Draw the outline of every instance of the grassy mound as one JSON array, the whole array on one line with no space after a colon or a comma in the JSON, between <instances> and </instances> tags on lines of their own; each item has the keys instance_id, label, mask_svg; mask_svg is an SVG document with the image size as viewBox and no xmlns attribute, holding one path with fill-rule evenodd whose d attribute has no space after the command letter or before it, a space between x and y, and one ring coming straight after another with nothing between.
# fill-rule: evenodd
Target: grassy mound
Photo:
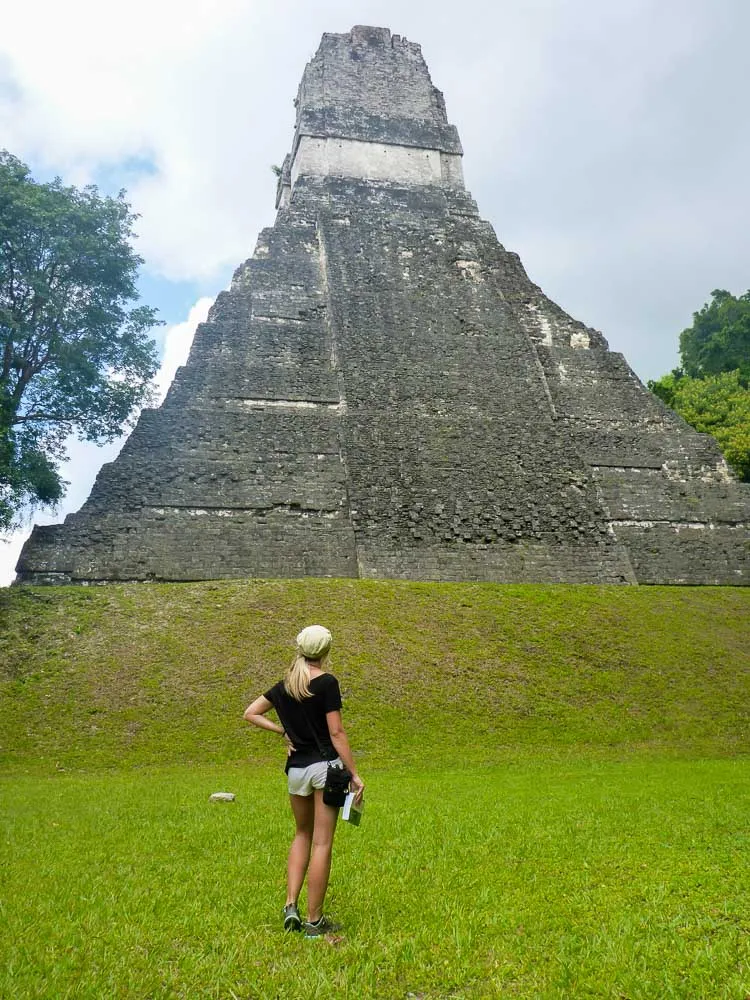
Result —
<instances>
[{"instance_id":1,"label":"grassy mound","mask_svg":"<svg viewBox=\"0 0 750 1000\"><path fill-rule=\"evenodd\" d=\"M608 753L635 749L717 756L746 751L750 703L750 590L726 588L628 588L301 580L152 585L114 585L98 588L16 588L0 594L0 766L6 772L102 769L124 765L223 764L251 759L259 763L277 760L281 749L263 734L248 731L241 717L246 704L279 677L291 655L294 634L305 624L317 620L331 627L335 641L332 668L340 678L345 700L345 720L363 768L405 761L428 761L437 765L489 764L513 756L544 753Z\"/></svg>"}]
</instances>

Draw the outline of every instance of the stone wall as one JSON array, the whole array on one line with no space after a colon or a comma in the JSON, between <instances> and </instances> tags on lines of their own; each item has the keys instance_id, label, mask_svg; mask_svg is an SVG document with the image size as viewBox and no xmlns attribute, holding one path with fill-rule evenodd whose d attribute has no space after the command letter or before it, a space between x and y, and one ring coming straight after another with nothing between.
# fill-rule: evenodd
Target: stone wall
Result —
<instances>
[{"instance_id":1,"label":"stone wall","mask_svg":"<svg viewBox=\"0 0 750 1000\"><path fill-rule=\"evenodd\" d=\"M368 181L381 181L408 186L440 185L464 187L460 155L447 153L437 150L347 139L301 136L290 170L290 184L292 191L299 176L356 178Z\"/></svg>"},{"instance_id":2,"label":"stone wall","mask_svg":"<svg viewBox=\"0 0 750 1000\"><path fill-rule=\"evenodd\" d=\"M736 584L750 581L750 486L736 482L712 437L697 432L644 387L621 355L609 351L601 335L569 319L530 282L523 291L514 284L504 290L515 297L517 315L535 345L555 415L590 468L614 535L626 545L639 583L671 583Z\"/></svg>"}]
</instances>

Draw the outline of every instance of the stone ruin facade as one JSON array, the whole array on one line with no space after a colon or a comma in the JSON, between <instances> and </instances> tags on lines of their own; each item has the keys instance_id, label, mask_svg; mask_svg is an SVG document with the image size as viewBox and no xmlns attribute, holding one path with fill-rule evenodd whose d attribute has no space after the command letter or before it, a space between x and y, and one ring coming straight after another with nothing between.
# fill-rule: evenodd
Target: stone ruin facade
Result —
<instances>
[{"instance_id":1,"label":"stone ruin facade","mask_svg":"<svg viewBox=\"0 0 750 1000\"><path fill-rule=\"evenodd\" d=\"M447 119L443 95L433 86L419 46L383 28L356 27L348 34L325 34L299 85L294 141L279 178L276 223L262 232L252 257L237 269L229 290L219 295L160 409L145 410L117 460L103 467L85 506L61 525L36 527L18 562L18 580L37 583L320 576L516 582L746 584L750 576L750 489L733 478L712 438L697 433L649 392L600 333L572 319L529 280L517 255L503 248L463 184L460 136Z\"/></svg>"}]
</instances>

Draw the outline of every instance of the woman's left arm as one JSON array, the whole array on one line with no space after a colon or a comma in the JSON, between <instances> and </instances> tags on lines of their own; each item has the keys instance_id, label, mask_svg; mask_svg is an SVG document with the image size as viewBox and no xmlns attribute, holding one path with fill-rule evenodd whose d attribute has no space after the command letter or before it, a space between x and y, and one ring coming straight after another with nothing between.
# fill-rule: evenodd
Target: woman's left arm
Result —
<instances>
[{"instance_id":1,"label":"woman's left arm","mask_svg":"<svg viewBox=\"0 0 750 1000\"><path fill-rule=\"evenodd\" d=\"M270 719L265 718L265 714L273 707L272 703L264 696L260 696L245 710L243 718L249 723L260 728L285 736L285 731L282 726L274 722Z\"/></svg>"}]
</instances>

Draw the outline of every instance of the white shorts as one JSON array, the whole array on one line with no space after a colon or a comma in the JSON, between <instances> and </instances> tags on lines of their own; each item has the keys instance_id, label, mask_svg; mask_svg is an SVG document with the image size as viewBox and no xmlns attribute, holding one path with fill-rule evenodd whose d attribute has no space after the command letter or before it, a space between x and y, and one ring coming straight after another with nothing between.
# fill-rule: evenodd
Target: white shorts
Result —
<instances>
[{"instance_id":1,"label":"white shorts","mask_svg":"<svg viewBox=\"0 0 750 1000\"><path fill-rule=\"evenodd\" d=\"M288 788L289 794L307 797L313 794L314 789L321 789L325 787L327 771L329 763L344 766L339 757L333 760L317 762L304 768L290 768L288 772Z\"/></svg>"}]
</instances>

